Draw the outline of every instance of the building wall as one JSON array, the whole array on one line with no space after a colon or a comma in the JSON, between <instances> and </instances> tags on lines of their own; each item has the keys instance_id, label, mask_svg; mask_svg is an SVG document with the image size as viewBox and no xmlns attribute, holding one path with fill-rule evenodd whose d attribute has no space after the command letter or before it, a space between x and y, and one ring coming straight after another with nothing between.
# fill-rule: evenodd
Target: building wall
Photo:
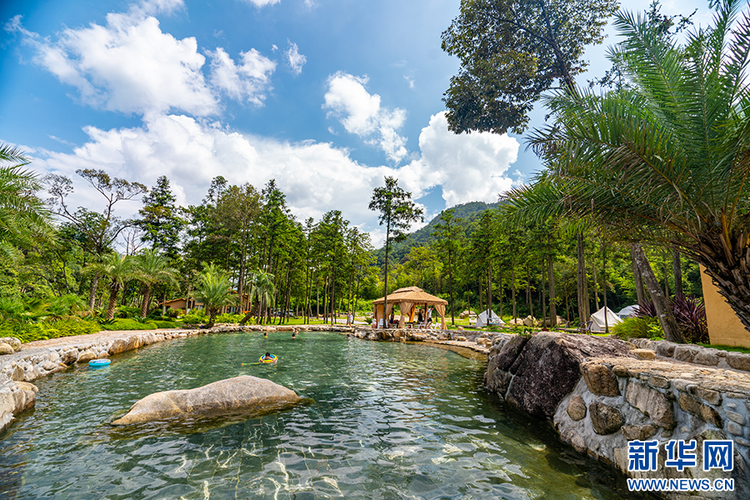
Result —
<instances>
[{"instance_id":1,"label":"building wall","mask_svg":"<svg viewBox=\"0 0 750 500\"><path fill-rule=\"evenodd\" d=\"M746 329L724 298L719 293L717 288L712 282L710 277L704 273L704 267L700 265L700 271L707 318L710 341L714 345L738 346L750 348L750 333Z\"/></svg>"}]
</instances>

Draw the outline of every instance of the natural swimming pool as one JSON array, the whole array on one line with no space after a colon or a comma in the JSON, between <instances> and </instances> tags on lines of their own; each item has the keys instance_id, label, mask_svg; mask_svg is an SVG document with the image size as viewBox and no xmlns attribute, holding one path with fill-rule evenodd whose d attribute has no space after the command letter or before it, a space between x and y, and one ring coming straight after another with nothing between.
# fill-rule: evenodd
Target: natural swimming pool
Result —
<instances>
[{"instance_id":1,"label":"natural swimming pool","mask_svg":"<svg viewBox=\"0 0 750 500\"><path fill-rule=\"evenodd\" d=\"M365 498L392 499L568 498L630 498L623 477L559 444L548 424L509 412L481 387L485 363L426 345L358 341L333 333L310 333L292 341L289 333L272 333L267 340L257 333L202 336L161 343L115 357L108 368L78 367L35 382L40 388L35 409L20 416L0 441L0 496L15 499L128 499ZM124 413L137 400L156 391L191 388L242 374L267 378L316 401L287 411L189 434L161 428L131 432L113 428L107 423ZM279 356L279 365L240 365L244 362L254 362L267 350Z\"/></svg>"}]
</instances>

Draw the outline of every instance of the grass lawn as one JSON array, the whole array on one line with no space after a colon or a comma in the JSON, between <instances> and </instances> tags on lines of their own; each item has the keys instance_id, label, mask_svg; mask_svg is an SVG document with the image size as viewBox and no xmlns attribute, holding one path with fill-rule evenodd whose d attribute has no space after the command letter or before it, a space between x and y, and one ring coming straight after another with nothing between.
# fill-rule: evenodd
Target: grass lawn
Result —
<instances>
[{"instance_id":1,"label":"grass lawn","mask_svg":"<svg viewBox=\"0 0 750 500\"><path fill-rule=\"evenodd\" d=\"M712 348L727 351L735 352L746 353L750 354L750 348L748 348L737 346L714 345L708 344L696 344L703 347Z\"/></svg>"}]
</instances>

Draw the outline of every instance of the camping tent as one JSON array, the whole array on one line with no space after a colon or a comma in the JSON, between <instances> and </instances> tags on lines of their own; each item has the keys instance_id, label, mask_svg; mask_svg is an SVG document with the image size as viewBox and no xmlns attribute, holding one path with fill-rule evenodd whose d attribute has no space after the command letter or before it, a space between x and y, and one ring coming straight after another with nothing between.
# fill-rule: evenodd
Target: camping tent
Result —
<instances>
[{"instance_id":1,"label":"camping tent","mask_svg":"<svg viewBox=\"0 0 750 500\"><path fill-rule=\"evenodd\" d=\"M506 323L493 312L489 308L478 315L476 323L471 326L477 327L481 327L489 325L501 325Z\"/></svg>"},{"instance_id":2,"label":"camping tent","mask_svg":"<svg viewBox=\"0 0 750 500\"><path fill-rule=\"evenodd\" d=\"M627 319L625 318L635 317L639 310L639 305L630 305L621 310L616 314L622 319Z\"/></svg>"},{"instance_id":3,"label":"camping tent","mask_svg":"<svg viewBox=\"0 0 750 500\"><path fill-rule=\"evenodd\" d=\"M600 310L592 314L588 326L589 332L601 333L605 333L605 326L609 328L610 333L613 326L623 321L610 309L602 307ZM606 326L605 323L605 309L606 311Z\"/></svg>"}]
</instances>

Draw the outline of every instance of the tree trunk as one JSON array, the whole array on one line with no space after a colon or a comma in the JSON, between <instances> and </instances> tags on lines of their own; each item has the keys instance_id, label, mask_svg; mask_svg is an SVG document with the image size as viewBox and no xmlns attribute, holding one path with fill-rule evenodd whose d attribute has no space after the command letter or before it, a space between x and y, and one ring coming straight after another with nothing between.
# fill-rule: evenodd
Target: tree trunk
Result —
<instances>
[{"instance_id":1,"label":"tree trunk","mask_svg":"<svg viewBox=\"0 0 750 500\"><path fill-rule=\"evenodd\" d=\"M106 319L109 320L113 319L117 301L117 295L120 289L120 283L115 282L110 285L110 293L108 306L106 314Z\"/></svg>"},{"instance_id":2,"label":"tree trunk","mask_svg":"<svg viewBox=\"0 0 750 500\"><path fill-rule=\"evenodd\" d=\"M383 322L384 328L388 328L390 326L388 320L387 296L388 280L388 269L389 247L390 220L388 220L386 227L386 243L385 247L386 251L385 256L384 288L384 292L383 294L384 298L383 311Z\"/></svg>"},{"instance_id":3,"label":"tree trunk","mask_svg":"<svg viewBox=\"0 0 750 500\"><path fill-rule=\"evenodd\" d=\"M499 316L502 321L503 313L503 301L504 289L503 276L502 273L499 277Z\"/></svg>"},{"instance_id":4,"label":"tree trunk","mask_svg":"<svg viewBox=\"0 0 750 500\"><path fill-rule=\"evenodd\" d=\"M141 317L146 318L148 311L148 305L150 301L151 295L151 285L146 285L144 295L141 307Z\"/></svg>"},{"instance_id":5,"label":"tree trunk","mask_svg":"<svg viewBox=\"0 0 750 500\"><path fill-rule=\"evenodd\" d=\"M630 252L632 263L633 272L638 304L644 304L646 299L646 295L644 290L642 277L637 265L632 247Z\"/></svg>"},{"instance_id":6,"label":"tree trunk","mask_svg":"<svg viewBox=\"0 0 750 500\"><path fill-rule=\"evenodd\" d=\"M484 291L482 286L483 282L483 281L480 274L479 285L479 313L483 312L485 310L484 307L484 301L483 303L484 297Z\"/></svg>"},{"instance_id":7,"label":"tree trunk","mask_svg":"<svg viewBox=\"0 0 750 500\"><path fill-rule=\"evenodd\" d=\"M604 241L602 241L602 249L603 271L602 281L603 293L603 306L605 310L605 333L609 333L608 315L607 294L607 288L606 265L606 247Z\"/></svg>"},{"instance_id":8,"label":"tree trunk","mask_svg":"<svg viewBox=\"0 0 750 500\"><path fill-rule=\"evenodd\" d=\"M670 308L667 298L664 296L659 283L654 273L640 243L632 243L631 248L639 270L642 276L644 284L648 291L653 302L661 325L665 335L665 339L673 342L680 343L684 342L682 335Z\"/></svg>"},{"instance_id":9,"label":"tree trunk","mask_svg":"<svg viewBox=\"0 0 750 500\"><path fill-rule=\"evenodd\" d=\"M487 277L488 281L488 290L487 288L488 296L487 304L488 306L488 318L491 319L492 309L493 290L492 285L492 263L490 260L488 267Z\"/></svg>"},{"instance_id":10,"label":"tree trunk","mask_svg":"<svg viewBox=\"0 0 750 500\"><path fill-rule=\"evenodd\" d=\"M600 308L599 304L598 289L598 281L595 263L595 260L592 265L593 277L594 284L595 306L597 312Z\"/></svg>"},{"instance_id":11,"label":"tree trunk","mask_svg":"<svg viewBox=\"0 0 750 500\"><path fill-rule=\"evenodd\" d=\"M92 283L90 291L88 304L90 309L94 309L96 299L96 295L99 281L100 277L98 272L95 272L92 279Z\"/></svg>"},{"instance_id":12,"label":"tree trunk","mask_svg":"<svg viewBox=\"0 0 750 500\"><path fill-rule=\"evenodd\" d=\"M512 304L514 323L515 324L517 320L517 314L516 291L515 268L513 267L511 268L512 292Z\"/></svg>"},{"instance_id":13,"label":"tree trunk","mask_svg":"<svg viewBox=\"0 0 750 500\"><path fill-rule=\"evenodd\" d=\"M577 279L577 294L578 304L579 324L582 330L589 321L589 302L587 276L585 268L585 258L583 236L579 233L577 236L577 250L578 256Z\"/></svg>"},{"instance_id":14,"label":"tree trunk","mask_svg":"<svg viewBox=\"0 0 750 500\"><path fill-rule=\"evenodd\" d=\"M529 305L530 311L530 315L533 320L534 316L533 307L533 299L531 295L530 275L530 271L528 263L526 267L527 275L527 285L526 289L527 295L527 300Z\"/></svg>"},{"instance_id":15,"label":"tree trunk","mask_svg":"<svg viewBox=\"0 0 750 500\"><path fill-rule=\"evenodd\" d=\"M548 279L549 283L549 301L550 321L550 325L553 327L557 325L557 316L555 300L556 300L556 296L554 276L553 261L551 254L548 260L548 269L549 275Z\"/></svg>"},{"instance_id":16,"label":"tree trunk","mask_svg":"<svg viewBox=\"0 0 750 500\"><path fill-rule=\"evenodd\" d=\"M681 257L680 252L677 248L672 250L673 260L673 271L674 279L675 299L683 296L682 278L681 261Z\"/></svg>"},{"instance_id":17,"label":"tree trunk","mask_svg":"<svg viewBox=\"0 0 750 500\"><path fill-rule=\"evenodd\" d=\"M449 280L450 305L451 311L451 318L452 326L455 326L455 318L454 307L453 292L452 269L452 257L451 252L449 249L448 256Z\"/></svg>"},{"instance_id":18,"label":"tree trunk","mask_svg":"<svg viewBox=\"0 0 750 500\"><path fill-rule=\"evenodd\" d=\"M541 302L542 322L542 327L546 327L547 317L547 306L545 298L545 293L546 285L545 280L544 263L545 265L544 259L542 259L541 274L542 282L541 280L540 295Z\"/></svg>"},{"instance_id":19,"label":"tree trunk","mask_svg":"<svg viewBox=\"0 0 750 500\"><path fill-rule=\"evenodd\" d=\"M331 324L332 326L335 322L336 313L335 292L336 268L334 263L333 275L332 282L332 288L330 305L331 309Z\"/></svg>"}]
</instances>

